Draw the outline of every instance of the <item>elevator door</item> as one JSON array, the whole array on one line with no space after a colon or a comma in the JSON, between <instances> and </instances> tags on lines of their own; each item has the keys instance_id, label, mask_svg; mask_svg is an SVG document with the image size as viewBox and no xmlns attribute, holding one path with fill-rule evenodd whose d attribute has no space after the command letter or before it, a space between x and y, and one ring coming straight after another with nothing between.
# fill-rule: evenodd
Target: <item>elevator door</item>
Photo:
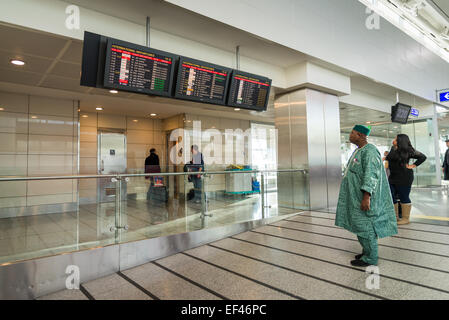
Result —
<instances>
[{"instance_id":1,"label":"elevator door","mask_svg":"<svg viewBox=\"0 0 449 320\"><path fill-rule=\"evenodd\" d=\"M99 131L98 134L98 166L100 175L121 174L126 173L127 166L126 151L126 136L124 132ZM101 202L106 202L115 201L115 183L111 182L110 178L100 179L98 194ZM126 189L123 184L122 189L126 194ZM122 197L123 199L123 192Z\"/></svg>"}]
</instances>

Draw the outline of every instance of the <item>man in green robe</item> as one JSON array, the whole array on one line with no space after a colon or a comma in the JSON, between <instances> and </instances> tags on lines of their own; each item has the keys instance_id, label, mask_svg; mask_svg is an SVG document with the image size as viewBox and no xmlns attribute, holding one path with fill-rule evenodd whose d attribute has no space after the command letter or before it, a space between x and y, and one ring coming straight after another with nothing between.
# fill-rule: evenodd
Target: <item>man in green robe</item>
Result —
<instances>
[{"instance_id":1,"label":"man in green robe","mask_svg":"<svg viewBox=\"0 0 449 320\"><path fill-rule=\"evenodd\" d=\"M383 238L397 234L397 226L396 217L388 181L379 150L375 146L366 142L371 130L368 126L356 125L349 136L350 142L358 146L348 162L341 185L336 215L335 225L356 234L363 249L362 254L356 255L356 259L351 261L352 266L364 267L378 264L378 238Z\"/></svg>"}]
</instances>

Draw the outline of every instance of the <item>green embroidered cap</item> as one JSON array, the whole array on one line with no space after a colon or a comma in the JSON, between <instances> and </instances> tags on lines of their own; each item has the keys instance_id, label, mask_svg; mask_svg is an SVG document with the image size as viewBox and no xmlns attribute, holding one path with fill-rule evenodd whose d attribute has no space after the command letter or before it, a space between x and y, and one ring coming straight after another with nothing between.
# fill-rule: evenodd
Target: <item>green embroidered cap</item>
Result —
<instances>
[{"instance_id":1,"label":"green embroidered cap","mask_svg":"<svg viewBox=\"0 0 449 320\"><path fill-rule=\"evenodd\" d=\"M369 136L371 132L371 126L359 125L355 125L355 128L354 126L353 130L366 135L367 136Z\"/></svg>"}]
</instances>

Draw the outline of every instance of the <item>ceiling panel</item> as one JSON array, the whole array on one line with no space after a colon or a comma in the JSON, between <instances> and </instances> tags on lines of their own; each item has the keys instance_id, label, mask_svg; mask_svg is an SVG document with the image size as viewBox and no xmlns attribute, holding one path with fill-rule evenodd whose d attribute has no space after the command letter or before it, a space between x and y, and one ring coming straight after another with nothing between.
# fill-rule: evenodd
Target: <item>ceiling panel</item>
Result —
<instances>
[{"instance_id":1,"label":"ceiling panel","mask_svg":"<svg viewBox=\"0 0 449 320\"><path fill-rule=\"evenodd\" d=\"M68 78L76 79L79 83L81 75L81 65L73 64L72 63L58 62L49 74Z\"/></svg>"},{"instance_id":2,"label":"ceiling panel","mask_svg":"<svg viewBox=\"0 0 449 320\"><path fill-rule=\"evenodd\" d=\"M68 40L51 35L20 29L3 25L0 25L0 38L2 42L2 48L17 54L31 54L37 56L53 59L55 59L63 48Z\"/></svg>"},{"instance_id":3,"label":"ceiling panel","mask_svg":"<svg viewBox=\"0 0 449 320\"><path fill-rule=\"evenodd\" d=\"M14 70L10 69L0 69L0 81L5 82L10 82L19 84L30 85L34 85L34 86L38 84L42 77L42 75L36 73L26 72L18 72Z\"/></svg>"},{"instance_id":4,"label":"ceiling panel","mask_svg":"<svg viewBox=\"0 0 449 320\"><path fill-rule=\"evenodd\" d=\"M0 68L4 69L8 69L12 71L19 72L19 73L24 71L28 72L41 73L45 73L48 69L52 63L52 60L50 59L43 58L21 54L16 54L0 50ZM17 66L10 63L10 59L19 59L27 62L24 66Z\"/></svg>"},{"instance_id":5,"label":"ceiling panel","mask_svg":"<svg viewBox=\"0 0 449 320\"><path fill-rule=\"evenodd\" d=\"M62 57L59 59L66 62L76 63L81 65L82 61L82 57L83 41L73 40L69 47Z\"/></svg>"},{"instance_id":6,"label":"ceiling panel","mask_svg":"<svg viewBox=\"0 0 449 320\"><path fill-rule=\"evenodd\" d=\"M79 92L86 92L90 89L87 87L80 86L79 81L79 79L73 79L62 77L52 75L48 75L45 79L41 85L41 86L49 88L53 88L58 89Z\"/></svg>"},{"instance_id":7,"label":"ceiling panel","mask_svg":"<svg viewBox=\"0 0 449 320\"><path fill-rule=\"evenodd\" d=\"M433 0L433 1L448 17L449 19L449 1L447 0Z\"/></svg>"}]
</instances>

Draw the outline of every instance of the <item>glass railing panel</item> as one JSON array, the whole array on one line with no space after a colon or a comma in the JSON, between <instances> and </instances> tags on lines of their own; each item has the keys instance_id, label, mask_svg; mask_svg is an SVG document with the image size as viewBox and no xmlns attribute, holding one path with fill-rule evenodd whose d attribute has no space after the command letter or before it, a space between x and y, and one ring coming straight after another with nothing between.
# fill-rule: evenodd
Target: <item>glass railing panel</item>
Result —
<instances>
[{"instance_id":1,"label":"glass railing panel","mask_svg":"<svg viewBox=\"0 0 449 320\"><path fill-rule=\"evenodd\" d=\"M122 181L122 184L126 184L128 193L126 199L122 202L120 216L121 214L120 242L132 241L164 236L198 230L204 228L198 219L202 211L202 205L201 201L194 198L193 189L193 182L189 181L189 177L179 170L169 170L172 172L163 172L154 176L132 176ZM197 197L201 200L201 190L197 190Z\"/></svg>"},{"instance_id":2,"label":"glass railing panel","mask_svg":"<svg viewBox=\"0 0 449 320\"><path fill-rule=\"evenodd\" d=\"M184 173L182 168L149 176L144 174L130 174L103 176L85 176L50 178L17 178L13 181L9 178L0 181L3 190L13 189L19 181L27 189L28 195L23 203L3 202L0 211L0 263L11 262L75 251L114 244L153 238L252 221L294 213L308 208L307 175L301 170L287 172L233 171L212 171L201 174L195 173Z\"/></svg>"},{"instance_id":3,"label":"glass railing panel","mask_svg":"<svg viewBox=\"0 0 449 320\"><path fill-rule=\"evenodd\" d=\"M248 170L230 170L223 174L217 174L211 173L207 174L204 180L206 193L207 205L207 215L205 221L205 227L209 228L227 225L242 222L262 219L260 188L256 187L257 173L253 173Z\"/></svg>"},{"instance_id":4,"label":"glass railing panel","mask_svg":"<svg viewBox=\"0 0 449 320\"><path fill-rule=\"evenodd\" d=\"M282 215L294 213L303 210L309 210L309 199L308 176L307 171L300 169L293 169L285 171L280 170L277 174L277 187L276 192L269 192L267 197L269 209L268 211L270 214Z\"/></svg>"},{"instance_id":5,"label":"glass railing panel","mask_svg":"<svg viewBox=\"0 0 449 320\"><path fill-rule=\"evenodd\" d=\"M109 229L114 226L115 214L115 203L91 203L79 204L79 179L33 180L25 181L26 191L25 201L14 206L0 208L0 263L17 261L52 255L64 252L69 252L97 246L104 246L115 242L114 230ZM3 187L11 187L19 181L1 181ZM94 182L98 179L92 178Z\"/></svg>"}]
</instances>

